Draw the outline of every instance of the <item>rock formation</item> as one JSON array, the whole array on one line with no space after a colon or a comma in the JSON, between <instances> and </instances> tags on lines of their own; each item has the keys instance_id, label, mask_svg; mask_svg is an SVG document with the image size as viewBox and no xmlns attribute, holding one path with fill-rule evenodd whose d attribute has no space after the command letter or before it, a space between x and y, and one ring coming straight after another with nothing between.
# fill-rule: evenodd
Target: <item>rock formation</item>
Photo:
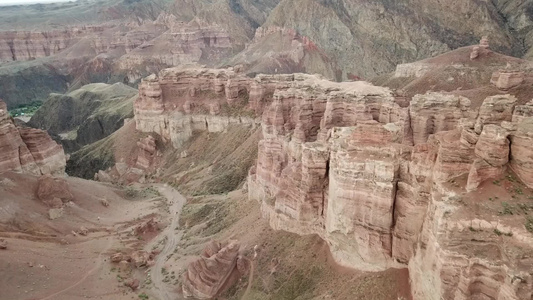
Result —
<instances>
[{"instance_id":1,"label":"rock formation","mask_svg":"<svg viewBox=\"0 0 533 300\"><path fill-rule=\"evenodd\" d=\"M58 53L79 41L83 37L93 34L98 34L104 31L104 26L84 26L82 27L73 27L62 30L45 31L41 32L37 31L0 31L0 63L14 61L20 61L33 60L37 58L50 56Z\"/></svg>"},{"instance_id":2,"label":"rock formation","mask_svg":"<svg viewBox=\"0 0 533 300\"><path fill-rule=\"evenodd\" d=\"M238 267L240 256L240 245L237 241L232 241L225 243L211 241L206 247L198 259L189 264L187 271L183 275L183 293L185 297L192 297L196 299L212 299L223 291L224 287L228 287L240 277Z\"/></svg>"},{"instance_id":3,"label":"rock formation","mask_svg":"<svg viewBox=\"0 0 533 300\"><path fill-rule=\"evenodd\" d=\"M243 72L253 74L258 73L285 74L298 73L321 74L327 78L333 80L340 80L340 71L335 62L331 59L312 41L308 37L302 36L294 29L275 26L269 27L259 27L252 41L248 44L244 50L227 61L227 65L237 66L242 65Z\"/></svg>"},{"instance_id":4,"label":"rock formation","mask_svg":"<svg viewBox=\"0 0 533 300\"><path fill-rule=\"evenodd\" d=\"M522 226L509 219L477 214L462 206L461 202L474 201L479 186L512 170L528 187L533 188L532 138L533 108L512 95L488 96L477 105L466 96L450 93L423 92L409 100L387 88L374 86L363 81L334 83L317 76L300 74L286 75L259 75L251 79L231 69L173 69L162 71L143 80L139 88L140 96L134 105L137 130L156 133L178 149L197 130L222 131L230 124L254 126L261 115L262 139L259 143L257 163L248 174L248 196L261 202L263 214L274 228L304 234L317 234L327 241L334 258L340 264L363 270L381 270L392 267L409 268L415 299L473 299L484 296L494 299L529 299L533 290L527 269L533 267L526 257L533 246L533 236ZM511 258L502 256L483 257L467 249L478 245L468 239L468 232L484 232L483 241L491 252L498 244L499 235L490 232L509 233L509 242L500 251L519 253ZM218 290L205 283L201 266L207 263L205 257L190 268L184 289L196 297L210 297Z\"/></svg>"},{"instance_id":5,"label":"rock formation","mask_svg":"<svg viewBox=\"0 0 533 300\"><path fill-rule=\"evenodd\" d=\"M70 190L67 182L63 179L59 178L55 178L49 175L43 175L39 180L36 194L39 200L40 200L49 206L53 208L61 208L63 205L65 203L73 200L74 198Z\"/></svg>"},{"instance_id":6,"label":"rock formation","mask_svg":"<svg viewBox=\"0 0 533 300\"><path fill-rule=\"evenodd\" d=\"M262 103L261 94L253 98L248 91L251 87L253 80L230 69L188 69L172 68L161 71L158 76L152 75L142 80L139 86L139 96L134 105L136 128L142 132L154 132L161 136L164 142L170 142L177 148L191 137L193 130L206 130L210 132L222 132L231 124L244 124L255 127L259 123L254 117L254 112ZM261 89L258 93L264 93Z\"/></svg>"},{"instance_id":7,"label":"rock formation","mask_svg":"<svg viewBox=\"0 0 533 300\"><path fill-rule=\"evenodd\" d=\"M495 85L498 89L506 91L523 83L524 79L524 72L517 70L501 70L494 73L490 82Z\"/></svg>"},{"instance_id":8,"label":"rock formation","mask_svg":"<svg viewBox=\"0 0 533 300\"><path fill-rule=\"evenodd\" d=\"M50 138L46 132L38 129L24 128L16 127L8 113L6 104L0 100L0 172L12 171L28 173L36 175L47 174L52 174L59 175L64 174L66 160L63 148Z\"/></svg>"},{"instance_id":9,"label":"rock formation","mask_svg":"<svg viewBox=\"0 0 533 300\"><path fill-rule=\"evenodd\" d=\"M95 180L98 180L102 182L111 182L123 184L127 184L135 182L145 182L146 178L146 175L153 173L157 165L160 155L157 151L155 138L150 135L148 137L142 138L137 142L136 157L132 162L119 162L106 170L101 170L95 174Z\"/></svg>"}]
</instances>

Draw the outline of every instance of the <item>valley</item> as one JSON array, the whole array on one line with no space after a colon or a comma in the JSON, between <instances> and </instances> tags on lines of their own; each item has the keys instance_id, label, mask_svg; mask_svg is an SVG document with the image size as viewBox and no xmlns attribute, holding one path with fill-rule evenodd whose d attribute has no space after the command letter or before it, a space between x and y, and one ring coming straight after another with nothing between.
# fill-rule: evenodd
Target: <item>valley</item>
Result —
<instances>
[{"instance_id":1,"label":"valley","mask_svg":"<svg viewBox=\"0 0 533 300\"><path fill-rule=\"evenodd\" d=\"M62 3L0 6L0 299L213 299L226 300L301 299L420 300L533 300L533 64L532 59L533 5L527 1L391 1L247 0L81 0Z\"/></svg>"}]
</instances>

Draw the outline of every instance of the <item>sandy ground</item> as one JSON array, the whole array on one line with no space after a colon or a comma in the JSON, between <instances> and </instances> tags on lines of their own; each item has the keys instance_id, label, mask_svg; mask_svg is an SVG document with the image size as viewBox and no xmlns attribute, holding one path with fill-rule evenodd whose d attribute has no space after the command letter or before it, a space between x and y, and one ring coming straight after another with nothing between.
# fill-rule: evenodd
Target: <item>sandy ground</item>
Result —
<instances>
[{"instance_id":1,"label":"sandy ground","mask_svg":"<svg viewBox=\"0 0 533 300\"><path fill-rule=\"evenodd\" d=\"M240 242L244 255L252 262L250 271L234 285L224 288L218 299L236 300L271 299L341 299L386 300L411 299L407 270L391 270L375 273L360 272L337 266L331 257L326 243L316 236L300 236L290 233L272 230L262 216L257 202L248 200L246 191L238 190L226 194L197 196L185 198L174 188L165 184L141 185L124 189L75 178L67 178L69 186L76 199L65 207L65 214L60 218L52 221L47 218L48 209L33 194L37 178L16 174L0 174L0 237L8 240L8 250L0 250L0 299L51 300L103 299L108 300L142 299L182 299L181 290L182 276L190 262L196 259L209 240L226 241L233 238ZM136 249L156 253L152 267L137 268L110 262L110 256L117 252L130 253ZM152 218L158 218L160 231L143 234L132 234L135 227ZM139 290L133 291L123 284L128 279L139 279ZM72 233L84 225L91 232L86 236ZM260 250L257 258L253 260L253 248L257 245ZM104 207L99 200L106 198L110 207ZM10 216L18 216L17 222Z\"/></svg>"},{"instance_id":2,"label":"sandy ground","mask_svg":"<svg viewBox=\"0 0 533 300\"><path fill-rule=\"evenodd\" d=\"M173 214L172 224L159 234L171 241L174 237L173 230L178 221L179 211L185 200L171 187L160 186L161 195L147 193L128 200L122 189L89 181L73 178L68 179L70 188L75 197L74 202L64 207L64 216L52 221L47 219L47 208L34 196L32 186L36 185L36 178L17 174L0 174L0 208L0 237L7 240L9 248L0 251L0 300L31 299L49 300L102 299L117 300L137 298L142 291L133 292L123 285L122 275L117 273L116 266L110 263L110 255L118 251L143 249L157 235L142 237L132 236L131 229L148 218L156 216L160 219L163 227L168 223L169 211ZM86 227L90 233L86 236L72 233L81 227ZM143 277L146 270L133 270L132 276ZM99 200L105 197L110 203L109 207L104 207ZM21 216L17 224L7 214ZM169 197L174 204L169 207L165 196ZM137 190L142 191L147 186L137 186ZM25 185L29 188L22 190L18 185ZM173 250L172 244L168 244L168 252ZM158 264L153 268L160 268Z\"/></svg>"}]
</instances>

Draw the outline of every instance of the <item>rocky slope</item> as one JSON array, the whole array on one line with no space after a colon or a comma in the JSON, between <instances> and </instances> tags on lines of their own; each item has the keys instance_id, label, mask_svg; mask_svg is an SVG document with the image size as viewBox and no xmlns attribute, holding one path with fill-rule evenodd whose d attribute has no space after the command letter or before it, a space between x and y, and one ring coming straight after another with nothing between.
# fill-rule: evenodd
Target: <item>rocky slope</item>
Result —
<instances>
[{"instance_id":1,"label":"rocky slope","mask_svg":"<svg viewBox=\"0 0 533 300\"><path fill-rule=\"evenodd\" d=\"M268 28L260 28L257 30L253 40L247 45L245 49L224 63L224 65L235 66L252 75L257 73L280 74L287 74L299 72L314 74L321 74L332 80L341 80L341 71L334 61L328 58L323 51L316 46L309 38L299 35L295 30L277 27L270 27Z\"/></svg>"},{"instance_id":2,"label":"rocky slope","mask_svg":"<svg viewBox=\"0 0 533 300\"><path fill-rule=\"evenodd\" d=\"M531 94L531 73L527 68L517 77L508 70L497 71L490 79L498 92L477 101L465 95L442 92L428 92L409 97L394 93L391 89L362 82L333 83L320 77L301 74L287 75L261 75L251 78L230 69L169 69L144 79L139 87L140 96L135 103L135 119L137 130L156 134L179 150L195 131L223 132L232 124L239 126L256 126L261 115L262 138L259 143L257 163L250 171L247 184L250 198L260 201L263 213L272 227L302 234L317 234L327 242L335 260L340 264L362 270L383 270L389 268L409 268L414 299L529 299L532 295L531 274L533 247L532 221L528 214L533 208L529 199L533 186L529 145L532 119L530 98L523 96ZM466 51L464 60L470 60L471 51ZM493 54L498 60L506 57Z\"/></svg>"},{"instance_id":3,"label":"rocky slope","mask_svg":"<svg viewBox=\"0 0 533 300\"><path fill-rule=\"evenodd\" d=\"M397 64L415 61L442 53L459 47L473 44L481 35L489 35L496 50L516 56L524 56L533 45L530 38L532 28L531 3L520 1L496 1L414 0L398 2L392 1L375 1L371 2L354 0L332 1L307 0L291 1L281 1L272 12L263 26L280 26L294 29L299 33L310 38L343 68L343 77L348 78L352 75L367 78L392 70Z\"/></svg>"},{"instance_id":4,"label":"rocky slope","mask_svg":"<svg viewBox=\"0 0 533 300\"><path fill-rule=\"evenodd\" d=\"M50 136L44 131L37 129L17 127L13 122L8 113L6 104L0 99L0 172L13 171L26 173L36 175L52 174L57 175L64 174L66 159L63 148L50 138Z\"/></svg>"},{"instance_id":5,"label":"rocky slope","mask_svg":"<svg viewBox=\"0 0 533 300\"><path fill-rule=\"evenodd\" d=\"M522 85L523 82L529 80L527 74L531 73L533 65L530 61L500 54L491 50L488 37L483 37L478 45L459 48L441 55L412 63L401 64L397 66L395 72L376 77L371 81L378 85L382 85L401 90L404 95L409 97L428 91L438 91L465 96L472 100L474 106L478 107L486 97L491 95L512 93L522 102L527 101L533 97L526 85Z\"/></svg>"},{"instance_id":6,"label":"rocky slope","mask_svg":"<svg viewBox=\"0 0 533 300\"><path fill-rule=\"evenodd\" d=\"M133 117L133 102L138 94L137 90L121 83L110 85L101 83L87 85L65 95L57 94L51 94L45 102L28 123L28 125L45 130L60 141L68 152L72 152L87 144L95 142L109 135L124 125L124 119Z\"/></svg>"}]
</instances>

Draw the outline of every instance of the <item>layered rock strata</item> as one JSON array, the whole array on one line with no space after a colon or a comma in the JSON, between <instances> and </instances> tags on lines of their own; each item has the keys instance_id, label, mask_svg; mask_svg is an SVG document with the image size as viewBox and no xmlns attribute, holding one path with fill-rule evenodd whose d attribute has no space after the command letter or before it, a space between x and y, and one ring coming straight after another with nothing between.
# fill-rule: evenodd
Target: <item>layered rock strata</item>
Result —
<instances>
[{"instance_id":1,"label":"layered rock strata","mask_svg":"<svg viewBox=\"0 0 533 300\"><path fill-rule=\"evenodd\" d=\"M533 188L532 136L533 112L531 104L517 105L517 98L511 95L488 96L478 108L467 97L433 92L417 95L410 100L397 95L387 88L377 87L365 82L333 83L320 77L300 74L279 76L261 75L251 78L229 69L168 69L143 80L140 86L140 96L134 105L137 130L156 133L178 148L197 130L221 131L233 122L252 127L261 115L262 138L259 142L257 164L249 171L248 190L250 198L261 202L263 215L268 218L272 227L302 234L317 234L327 241L334 258L340 264L363 270L381 270L392 267L409 268L415 299L528 299L532 296L531 276L526 269L533 267L527 253L533 251L533 237L519 221L479 214L463 207L461 203L473 201L480 185L511 170L529 187ZM485 232L481 242L487 250L514 255L484 256L468 249L479 245L465 237L478 230ZM508 234L509 242L500 247L498 234L486 234L492 231Z\"/></svg>"},{"instance_id":2,"label":"layered rock strata","mask_svg":"<svg viewBox=\"0 0 533 300\"><path fill-rule=\"evenodd\" d=\"M257 87L253 92L249 92L253 80L230 69L188 69L173 68L163 70L157 75L152 75L143 79L139 86L139 96L134 105L136 128L142 132L153 132L161 136L164 141L170 142L178 149L192 134L196 130L205 130L211 132L222 132L231 124L242 124L248 126L257 126L260 122L257 118L255 112L262 103L262 95L265 91L261 87Z\"/></svg>"},{"instance_id":3,"label":"layered rock strata","mask_svg":"<svg viewBox=\"0 0 533 300\"><path fill-rule=\"evenodd\" d=\"M22 172L36 175L49 174L59 175L64 173L66 162L66 158L62 146L53 141L49 135L44 131L37 129L16 127L8 113L6 104L0 100L0 172L11 171Z\"/></svg>"},{"instance_id":4,"label":"layered rock strata","mask_svg":"<svg viewBox=\"0 0 533 300\"><path fill-rule=\"evenodd\" d=\"M41 32L37 31L0 31L0 63L14 61L25 61L50 56L56 54L73 45L82 38L91 34L97 34L103 32L105 28L104 26L83 26L81 27L73 27L63 30L45 31Z\"/></svg>"},{"instance_id":5,"label":"layered rock strata","mask_svg":"<svg viewBox=\"0 0 533 300\"><path fill-rule=\"evenodd\" d=\"M216 296L226 287L230 286L235 280L239 278L241 273L246 270L239 270L239 266L243 264L238 262L242 260L240 253L240 243L233 241L223 243L212 241L206 247L199 258L191 263L186 271L183 275L183 293L185 297L193 297L196 299L212 299Z\"/></svg>"}]
</instances>

